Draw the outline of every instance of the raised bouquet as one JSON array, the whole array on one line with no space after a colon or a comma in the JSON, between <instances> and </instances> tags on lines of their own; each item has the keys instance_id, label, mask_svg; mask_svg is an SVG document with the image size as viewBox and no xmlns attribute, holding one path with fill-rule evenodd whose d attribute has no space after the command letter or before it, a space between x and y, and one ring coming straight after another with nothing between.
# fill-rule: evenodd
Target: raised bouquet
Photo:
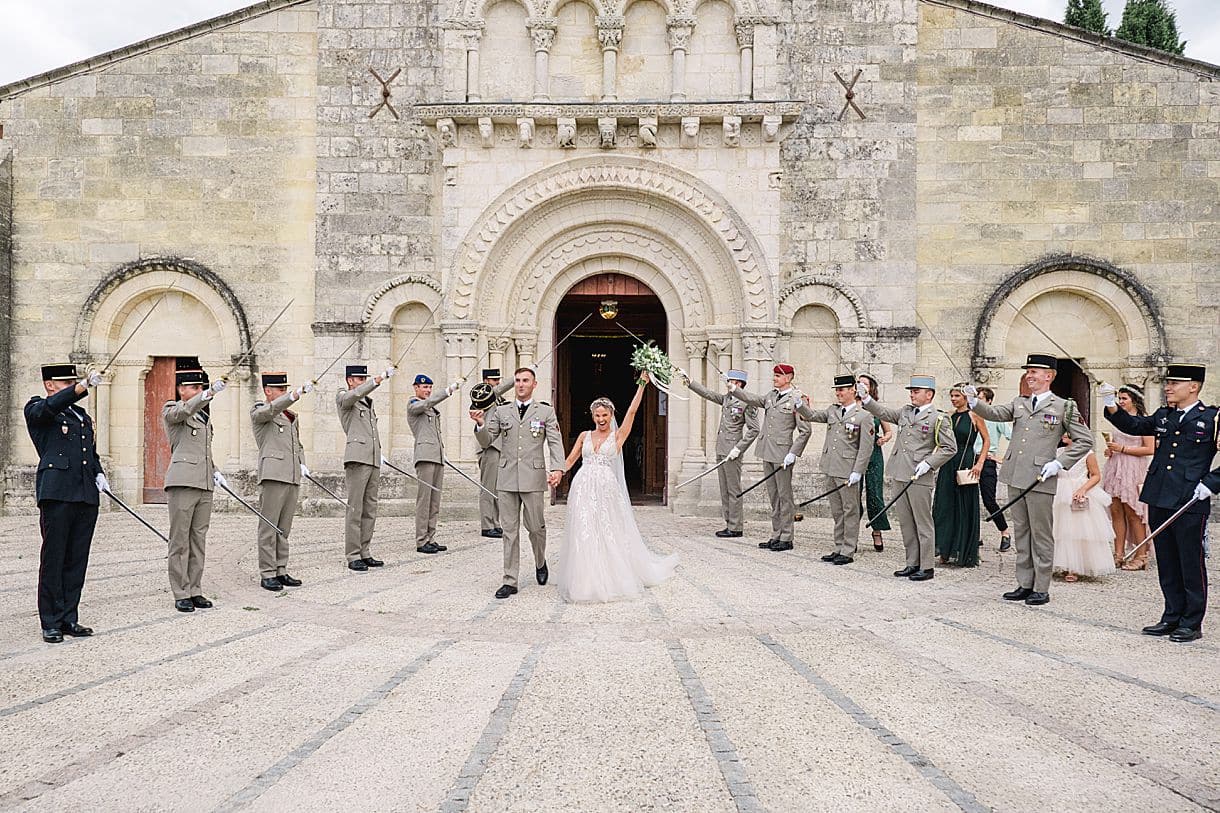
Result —
<instances>
[{"instance_id":1,"label":"raised bouquet","mask_svg":"<svg viewBox=\"0 0 1220 813\"><path fill-rule=\"evenodd\" d=\"M648 373L650 380L659 391L680 400L688 400L670 391L675 367L666 353L650 341L636 347L631 358L631 364L633 368Z\"/></svg>"}]
</instances>

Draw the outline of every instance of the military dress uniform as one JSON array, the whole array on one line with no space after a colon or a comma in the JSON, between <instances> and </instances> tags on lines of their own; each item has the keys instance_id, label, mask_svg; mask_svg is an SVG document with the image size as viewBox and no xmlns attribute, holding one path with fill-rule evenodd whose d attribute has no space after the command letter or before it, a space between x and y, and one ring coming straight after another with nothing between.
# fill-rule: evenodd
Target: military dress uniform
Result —
<instances>
[{"instance_id":1,"label":"military dress uniform","mask_svg":"<svg viewBox=\"0 0 1220 813\"><path fill-rule=\"evenodd\" d=\"M498 436L490 445L477 451L481 484L486 491L480 492L479 504L481 535L490 538L502 538L503 532L499 517L498 501L492 497L496 492L496 484L503 438ZM483 374L485 388L481 388L477 385L471 390L471 410L486 410L508 403L500 396L513 388L515 382L509 381L491 385L488 380L501 378L499 369L484 369Z\"/></svg>"},{"instance_id":2,"label":"military dress uniform","mask_svg":"<svg viewBox=\"0 0 1220 813\"><path fill-rule=\"evenodd\" d=\"M283 586L298 586L299 582L288 575L289 537L298 501L304 453L300 439L298 417L289 407L295 402L294 392L289 392L271 402L259 401L250 409L253 429L259 451L258 478L260 493L259 511L285 533L282 537L267 522L258 522L257 543L260 576L266 588L276 590ZM267 387L288 387L288 375L282 372L267 372L262 374L262 386Z\"/></svg>"},{"instance_id":3,"label":"military dress uniform","mask_svg":"<svg viewBox=\"0 0 1220 813\"><path fill-rule=\"evenodd\" d=\"M549 574L546 563L546 528L544 510L548 471L562 470L566 456L555 411L548 403L533 399L524 403L514 401L494 408L485 415L483 426L476 430L476 439L485 447L501 436L504 440L497 480L497 494L503 527L504 573L502 586L496 595L503 599L517 591L519 564L519 539L522 516L532 545L538 583L545 584ZM548 469L543 449L552 463Z\"/></svg>"},{"instance_id":4,"label":"military dress uniform","mask_svg":"<svg viewBox=\"0 0 1220 813\"><path fill-rule=\"evenodd\" d=\"M797 413L807 421L828 424L819 469L826 480L826 490L843 486L827 498L834 521L834 550L822 560L844 565L853 559L857 549L861 514L860 491L846 485L854 473L858 484L862 483L875 443L875 430L872 418L854 403L844 407L837 403L816 411L801 403ZM837 376L834 380L834 387L855 387L855 376Z\"/></svg>"},{"instance_id":5,"label":"military dress uniform","mask_svg":"<svg viewBox=\"0 0 1220 813\"><path fill-rule=\"evenodd\" d=\"M415 439L414 450L414 463L416 476L420 482L417 491L415 515L416 533L416 550L422 552L436 552L445 548L436 544L434 540L440 512L444 469L444 451L441 416L436 406L453 394L450 388L435 390L426 400L414 396L408 401L407 420ZM429 377L421 374L416 376L414 384L433 384ZM436 550L422 550L429 545L435 546Z\"/></svg>"},{"instance_id":6,"label":"military dress uniform","mask_svg":"<svg viewBox=\"0 0 1220 813\"><path fill-rule=\"evenodd\" d=\"M23 408L27 430L39 456L36 478L36 498L39 510L42 541L37 594L37 603L43 637L49 643L61 642L63 634L75 636L92 634L90 629L78 625L78 608L86 573L90 548L98 514L100 481L104 480L103 468L96 450L93 423L86 411L74 404L87 396L87 385L79 393L76 384L78 378L75 364L45 365L42 370L43 381L72 381L70 385L47 397L32 397Z\"/></svg>"},{"instance_id":7,"label":"military dress uniform","mask_svg":"<svg viewBox=\"0 0 1220 813\"><path fill-rule=\"evenodd\" d=\"M1032 599L1031 604L1045 603L1052 579L1054 546L1053 523L1053 503L1058 482L1052 476L1037 482L1045 465L1056 460L1065 472L1087 456L1093 445L1093 434L1082 420L1075 402L1048 391L1037 396L1019 396L1007 404L991 404L972 398L971 411L987 420L1013 423L1011 440L999 472L999 479L1010 488L1010 497L1031 486L1033 490L1011 507L1014 541L1017 550L1016 571L1018 589L1004 595L1010 600ZM1029 354L1025 368L1057 369L1057 358L1048 355ZM1060 440L1067 433L1073 442L1070 446L1061 449Z\"/></svg>"},{"instance_id":8,"label":"military dress uniform","mask_svg":"<svg viewBox=\"0 0 1220 813\"><path fill-rule=\"evenodd\" d=\"M1148 416L1131 415L1120 408L1115 411L1105 410L1107 419L1119 430L1132 435L1149 435L1156 438L1156 448L1144 480L1140 499L1149 506L1149 527L1156 529L1191 499L1199 482L1213 493L1220 493L1220 469L1208 471L1220 441L1217 428L1220 423L1220 408L1197 402L1182 409L1165 405ZM1144 629L1146 633L1193 640L1201 630L1207 602L1207 578L1203 542L1211 507L1209 499L1197 502L1152 541L1156 551L1158 576L1164 600L1164 609L1159 624ZM1202 365L1175 364L1168 367L1167 379L1204 382L1205 370Z\"/></svg>"},{"instance_id":9,"label":"military dress uniform","mask_svg":"<svg viewBox=\"0 0 1220 813\"><path fill-rule=\"evenodd\" d=\"M363 570L383 563L372 557L370 547L376 521L382 456L377 424L377 415L370 394L380 385L376 378L368 378L367 365L346 365L344 377L366 377L366 381L356 387L338 392L336 399L337 413L346 438L343 462L348 506L345 515L345 556L350 569Z\"/></svg>"},{"instance_id":10,"label":"military dress uniform","mask_svg":"<svg viewBox=\"0 0 1220 813\"><path fill-rule=\"evenodd\" d=\"M901 527L906 557L904 569L895 572L895 576L924 580L931 577L934 570L934 549L935 539L932 504L938 469L957 454L957 444L949 417L930 403L922 407L908 405L900 409L887 407L870 398L862 402L868 412L884 421L895 425L895 446L885 468L891 494L911 484L893 505ZM916 375L911 377L908 389L918 388L935 390L936 382L933 376ZM912 481L921 462L928 463L928 470Z\"/></svg>"},{"instance_id":11,"label":"military dress uniform","mask_svg":"<svg viewBox=\"0 0 1220 813\"><path fill-rule=\"evenodd\" d=\"M775 550L791 550L793 545L794 503L792 481L794 464L784 467L783 462L788 454L800 457L811 435L811 426L806 422L798 419L797 410L800 403L800 391L791 386L782 392L774 389L761 395L738 388L729 391L727 396L737 399L750 406L761 407L763 411L763 423L755 452L762 461L771 506L772 538L759 546ZM776 365L776 372L793 373L790 365Z\"/></svg>"},{"instance_id":12,"label":"military dress uniform","mask_svg":"<svg viewBox=\"0 0 1220 813\"><path fill-rule=\"evenodd\" d=\"M740 457L754 443L760 432L760 420L757 408L733 399L726 404L727 395L723 392L712 391L695 381L687 380L688 385L691 390L704 399L722 406L715 448L716 460L720 465L718 469L720 495L725 523L725 529L715 532L718 537L740 537L743 533L743 498L739 495L742 490L741 481L742 462ZM726 375L727 380L739 381L743 387L747 380L744 371L730 370ZM728 459L734 448L738 452L733 458Z\"/></svg>"},{"instance_id":13,"label":"military dress uniform","mask_svg":"<svg viewBox=\"0 0 1220 813\"><path fill-rule=\"evenodd\" d=\"M188 613L194 608L212 606L202 595L201 583L205 562L206 539L212 512L215 468L211 448L213 433L208 407L213 394L206 373L201 369L182 369L198 365L197 359L177 359L176 386L196 384L206 388L187 401L171 400L163 406L163 422L171 447L171 461L165 476L165 483L170 521L170 540L168 558L168 577L177 608Z\"/></svg>"}]
</instances>

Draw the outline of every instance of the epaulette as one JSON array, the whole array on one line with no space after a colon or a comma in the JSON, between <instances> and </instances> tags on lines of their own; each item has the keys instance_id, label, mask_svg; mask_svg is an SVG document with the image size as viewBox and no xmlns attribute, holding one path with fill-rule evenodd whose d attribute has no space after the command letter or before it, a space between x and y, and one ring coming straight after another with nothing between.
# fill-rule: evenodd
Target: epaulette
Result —
<instances>
[{"instance_id":1,"label":"epaulette","mask_svg":"<svg viewBox=\"0 0 1220 813\"><path fill-rule=\"evenodd\" d=\"M409 403L414 403L423 400L416 397L411 397L408 402Z\"/></svg>"},{"instance_id":2,"label":"epaulette","mask_svg":"<svg viewBox=\"0 0 1220 813\"><path fill-rule=\"evenodd\" d=\"M42 399L42 396L31 396L30 400L27 402L27 406Z\"/></svg>"},{"instance_id":3,"label":"epaulette","mask_svg":"<svg viewBox=\"0 0 1220 813\"><path fill-rule=\"evenodd\" d=\"M545 401L540 400L537 402L541 405L549 407L552 405L550 403Z\"/></svg>"}]
</instances>

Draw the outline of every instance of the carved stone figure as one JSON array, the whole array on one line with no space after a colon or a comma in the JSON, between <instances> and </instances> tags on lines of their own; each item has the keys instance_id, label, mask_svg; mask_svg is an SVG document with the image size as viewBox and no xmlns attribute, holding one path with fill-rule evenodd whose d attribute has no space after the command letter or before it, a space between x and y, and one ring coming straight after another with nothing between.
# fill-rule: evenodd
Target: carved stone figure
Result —
<instances>
[{"instance_id":1,"label":"carved stone figure","mask_svg":"<svg viewBox=\"0 0 1220 813\"><path fill-rule=\"evenodd\" d=\"M573 149L577 146L576 141L576 118L564 118L562 117L557 119L557 138L559 147L566 149Z\"/></svg>"},{"instance_id":2,"label":"carved stone figure","mask_svg":"<svg viewBox=\"0 0 1220 813\"><path fill-rule=\"evenodd\" d=\"M478 119L478 127L480 143L483 148L492 148L494 145L494 125L491 117L482 117Z\"/></svg>"},{"instance_id":3,"label":"carved stone figure","mask_svg":"<svg viewBox=\"0 0 1220 813\"><path fill-rule=\"evenodd\" d=\"M455 147L457 144L457 136L458 136L456 124L452 118L444 118L438 120L436 125L438 132L442 148Z\"/></svg>"},{"instance_id":4,"label":"carved stone figure","mask_svg":"<svg viewBox=\"0 0 1220 813\"><path fill-rule=\"evenodd\" d=\"M726 147L736 147L740 145L741 125L741 116L724 116L722 122L723 138L723 142Z\"/></svg>"},{"instance_id":5,"label":"carved stone figure","mask_svg":"<svg viewBox=\"0 0 1220 813\"><path fill-rule=\"evenodd\" d=\"M681 121L680 142L680 147L685 148L696 148L699 133L700 121L698 117L683 117Z\"/></svg>"},{"instance_id":6,"label":"carved stone figure","mask_svg":"<svg viewBox=\"0 0 1220 813\"><path fill-rule=\"evenodd\" d=\"M616 146L617 124L617 119L613 117L600 117L598 120L598 128L600 145L602 149L612 149Z\"/></svg>"},{"instance_id":7,"label":"carved stone figure","mask_svg":"<svg viewBox=\"0 0 1220 813\"><path fill-rule=\"evenodd\" d=\"M519 147L527 149L532 148L534 139L535 127L533 118L517 118L518 134L518 141Z\"/></svg>"},{"instance_id":8,"label":"carved stone figure","mask_svg":"<svg viewBox=\"0 0 1220 813\"><path fill-rule=\"evenodd\" d=\"M656 116L640 118L638 123L639 133L639 140L641 148L655 148L657 145L657 133L658 121Z\"/></svg>"}]
</instances>

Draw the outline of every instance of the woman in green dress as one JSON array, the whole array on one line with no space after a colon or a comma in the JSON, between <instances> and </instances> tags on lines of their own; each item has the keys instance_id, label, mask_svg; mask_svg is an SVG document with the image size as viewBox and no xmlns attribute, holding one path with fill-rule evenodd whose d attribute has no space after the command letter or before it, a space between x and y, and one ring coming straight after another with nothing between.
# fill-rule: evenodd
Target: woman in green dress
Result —
<instances>
[{"instance_id":1,"label":"woman in green dress","mask_svg":"<svg viewBox=\"0 0 1220 813\"><path fill-rule=\"evenodd\" d=\"M981 435L983 450L990 447L989 436L984 421L969 411L967 399L962 390L963 384L957 384L949 391L954 410L950 417L959 452L949 463L941 467L938 473L933 508L936 550L939 565L953 563L967 568L978 565L981 542L980 519L980 491L977 483L985 457L975 455L975 439ZM975 480L973 484L958 484L957 471L971 469Z\"/></svg>"},{"instance_id":2,"label":"woman in green dress","mask_svg":"<svg viewBox=\"0 0 1220 813\"><path fill-rule=\"evenodd\" d=\"M882 510L885 504L884 483L884 462L882 446L892 439L894 429L892 425L874 417L874 426L876 441L865 474L864 489L867 512L863 515L867 518L876 517L871 524L874 549L879 552L884 550L882 531L891 530L887 515ZM878 383L868 374L861 374L856 381L865 383L868 387L871 399L879 400Z\"/></svg>"}]
</instances>

